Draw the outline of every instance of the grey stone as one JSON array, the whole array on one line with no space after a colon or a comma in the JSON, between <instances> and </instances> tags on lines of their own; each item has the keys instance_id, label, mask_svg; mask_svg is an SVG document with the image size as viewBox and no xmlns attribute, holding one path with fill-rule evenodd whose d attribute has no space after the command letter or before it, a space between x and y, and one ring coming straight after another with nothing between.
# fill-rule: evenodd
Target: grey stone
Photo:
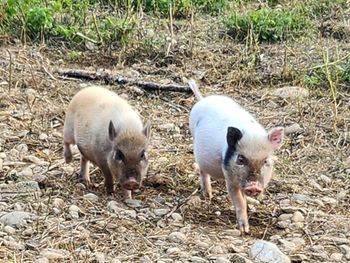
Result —
<instances>
[{"instance_id":1,"label":"grey stone","mask_svg":"<svg viewBox=\"0 0 350 263\"><path fill-rule=\"evenodd\" d=\"M60 208L62 209L65 205L65 203L63 199L59 198L54 198L53 202L53 206L56 208Z\"/></svg>"},{"instance_id":2,"label":"grey stone","mask_svg":"<svg viewBox=\"0 0 350 263\"><path fill-rule=\"evenodd\" d=\"M301 87L291 86L288 86L280 88L274 90L273 95L277 97L284 98L293 98L291 99L298 98L304 98L309 96L309 91L306 89Z\"/></svg>"},{"instance_id":3,"label":"grey stone","mask_svg":"<svg viewBox=\"0 0 350 263\"><path fill-rule=\"evenodd\" d=\"M161 209L154 209L154 211L153 211L155 215L160 217L166 215L170 210L168 208L164 209L160 208Z\"/></svg>"},{"instance_id":4,"label":"grey stone","mask_svg":"<svg viewBox=\"0 0 350 263\"><path fill-rule=\"evenodd\" d=\"M125 202L127 205L128 206L132 208L138 208L142 207L142 202L140 200L134 199L126 199Z\"/></svg>"},{"instance_id":5,"label":"grey stone","mask_svg":"<svg viewBox=\"0 0 350 263\"><path fill-rule=\"evenodd\" d=\"M294 222L304 222L305 220L305 219L301 212L300 211L296 211L293 215L292 220Z\"/></svg>"},{"instance_id":6,"label":"grey stone","mask_svg":"<svg viewBox=\"0 0 350 263\"><path fill-rule=\"evenodd\" d=\"M234 263L254 263L251 260L239 254L235 254L231 257L229 262Z\"/></svg>"},{"instance_id":7,"label":"grey stone","mask_svg":"<svg viewBox=\"0 0 350 263\"><path fill-rule=\"evenodd\" d=\"M290 220L292 218L293 214L282 214L278 217L278 221L283 221Z\"/></svg>"},{"instance_id":8,"label":"grey stone","mask_svg":"<svg viewBox=\"0 0 350 263\"><path fill-rule=\"evenodd\" d=\"M5 225L18 227L26 225L27 222L25 221L29 220L34 219L35 215L27 212L19 211L12 211L14 212L10 212L4 215L0 218L0 221Z\"/></svg>"},{"instance_id":9,"label":"grey stone","mask_svg":"<svg viewBox=\"0 0 350 263\"><path fill-rule=\"evenodd\" d=\"M105 254L101 252L98 252L94 253L94 258L97 263L105 263L106 261Z\"/></svg>"},{"instance_id":10,"label":"grey stone","mask_svg":"<svg viewBox=\"0 0 350 263\"><path fill-rule=\"evenodd\" d=\"M250 251L250 256L256 260L260 260L261 262L274 263L290 263L290 259L284 254L283 254L275 244L262 240L257 240L251 247L249 253Z\"/></svg>"},{"instance_id":11,"label":"grey stone","mask_svg":"<svg viewBox=\"0 0 350 263\"><path fill-rule=\"evenodd\" d=\"M40 253L41 256L46 258L50 260L55 260L64 259L68 257L69 256L69 252L65 250L61 249L56 249L49 248L42 250Z\"/></svg>"},{"instance_id":12,"label":"grey stone","mask_svg":"<svg viewBox=\"0 0 350 263\"><path fill-rule=\"evenodd\" d=\"M72 219L78 219L79 217L79 213L81 212L80 208L75 205L71 205L69 208L69 213Z\"/></svg>"},{"instance_id":13,"label":"grey stone","mask_svg":"<svg viewBox=\"0 0 350 263\"><path fill-rule=\"evenodd\" d=\"M99 198L98 196L92 193L89 193L84 195L84 199L85 199L91 202L98 202Z\"/></svg>"},{"instance_id":14,"label":"grey stone","mask_svg":"<svg viewBox=\"0 0 350 263\"><path fill-rule=\"evenodd\" d=\"M142 256L140 259L140 263L152 263L151 258L150 260L149 256L145 255L146 256Z\"/></svg>"},{"instance_id":15,"label":"grey stone","mask_svg":"<svg viewBox=\"0 0 350 263\"><path fill-rule=\"evenodd\" d=\"M21 196L25 196L35 194L40 195L41 191L39 187L38 182L32 181L22 181L15 184L0 184L0 192L3 197Z\"/></svg>"},{"instance_id":16,"label":"grey stone","mask_svg":"<svg viewBox=\"0 0 350 263\"><path fill-rule=\"evenodd\" d=\"M13 235L16 231L17 230L9 225L6 225L3 229L3 231L10 235Z\"/></svg>"},{"instance_id":17,"label":"grey stone","mask_svg":"<svg viewBox=\"0 0 350 263\"><path fill-rule=\"evenodd\" d=\"M169 234L168 239L173 242L181 243L185 242L186 238L186 237L183 233L179 232L171 232L173 233Z\"/></svg>"},{"instance_id":18,"label":"grey stone","mask_svg":"<svg viewBox=\"0 0 350 263\"><path fill-rule=\"evenodd\" d=\"M197 263L204 263L208 262L207 260L197 256L192 256L189 260L190 262Z\"/></svg>"},{"instance_id":19,"label":"grey stone","mask_svg":"<svg viewBox=\"0 0 350 263\"><path fill-rule=\"evenodd\" d=\"M330 259L335 262L342 262L343 254L339 253L333 253L330 255Z\"/></svg>"},{"instance_id":20,"label":"grey stone","mask_svg":"<svg viewBox=\"0 0 350 263\"><path fill-rule=\"evenodd\" d=\"M176 213L172 213L171 216L174 221L182 221L183 219L181 215L182 214Z\"/></svg>"},{"instance_id":21,"label":"grey stone","mask_svg":"<svg viewBox=\"0 0 350 263\"><path fill-rule=\"evenodd\" d=\"M294 133L301 132L303 130L299 124L298 123L294 123L290 125L286 127L285 126L284 133L286 135L292 134Z\"/></svg>"}]
</instances>

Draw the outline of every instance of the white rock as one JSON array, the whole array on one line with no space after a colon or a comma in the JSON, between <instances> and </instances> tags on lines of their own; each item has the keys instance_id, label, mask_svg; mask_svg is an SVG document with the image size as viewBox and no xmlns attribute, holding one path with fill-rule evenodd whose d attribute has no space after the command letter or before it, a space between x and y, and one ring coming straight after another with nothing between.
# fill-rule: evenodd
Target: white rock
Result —
<instances>
[{"instance_id":1,"label":"white rock","mask_svg":"<svg viewBox=\"0 0 350 263\"><path fill-rule=\"evenodd\" d=\"M22 143L22 144L17 145L16 148L16 149L22 156L26 154L27 152L28 154L28 148L27 144Z\"/></svg>"},{"instance_id":2,"label":"white rock","mask_svg":"<svg viewBox=\"0 0 350 263\"><path fill-rule=\"evenodd\" d=\"M63 199L59 198L54 198L53 202L53 206L57 208L63 208L65 205L65 203Z\"/></svg>"},{"instance_id":3,"label":"white rock","mask_svg":"<svg viewBox=\"0 0 350 263\"><path fill-rule=\"evenodd\" d=\"M322 201L327 204L329 204L333 206L337 204L337 200L333 198L325 196L325 197L322 198Z\"/></svg>"},{"instance_id":4,"label":"white rock","mask_svg":"<svg viewBox=\"0 0 350 263\"><path fill-rule=\"evenodd\" d=\"M253 263L253 262L244 256L243 256L239 254L235 254L230 258L230 262L237 263Z\"/></svg>"},{"instance_id":5,"label":"white rock","mask_svg":"<svg viewBox=\"0 0 350 263\"><path fill-rule=\"evenodd\" d=\"M45 141L48 139L48 135L44 133L41 133L38 138L40 139L38 140Z\"/></svg>"},{"instance_id":6,"label":"white rock","mask_svg":"<svg viewBox=\"0 0 350 263\"><path fill-rule=\"evenodd\" d=\"M186 237L183 233L179 232L171 232L173 233L169 234L168 239L173 242L181 243L185 242L186 238Z\"/></svg>"},{"instance_id":7,"label":"white rock","mask_svg":"<svg viewBox=\"0 0 350 263\"><path fill-rule=\"evenodd\" d=\"M161 209L154 209L154 211L153 211L156 216L160 216L160 217L165 215L171 210L167 209L163 209L159 208Z\"/></svg>"},{"instance_id":8,"label":"white rock","mask_svg":"<svg viewBox=\"0 0 350 263\"><path fill-rule=\"evenodd\" d=\"M151 258L150 260L149 256L145 255L146 256L142 256L140 259L140 263L152 263Z\"/></svg>"},{"instance_id":9,"label":"white rock","mask_svg":"<svg viewBox=\"0 0 350 263\"><path fill-rule=\"evenodd\" d=\"M94 258L97 263L104 263L106 262L105 255L105 254L101 252L97 252L95 253L94 254Z\"/></svg>"},{"instance_id":10,"label":"white rock","mask_svg":"<svg viewBox=\"0 0 350 263\"><path fill-rule=\"evenodd\" d=\"M54 260L63 259L67 258L69 256L69 252L65 250L60 249L56 249L49 248L42 250L40 253L41 256L46 258L50 260Z\"/></svg>"},{"instance_id":11,"label":"white rock","mask_svg":"<svg viewBox=\"0 0 350 263\"><path fill-rule=\"evenodd\" d=\"M277 97L286 98L301 98L308 97L309 95L309 91L306 89L301 87L291 86L288 86L280 88L274 90L273 95Z\"/></svg>"},{"instance_id":12,"label":"white rock","mask_svg":"<svg viewBox=\"0 0 350 263\"><path fill-rule=\"evenodd\" d=\"M45 165L49 163L42 160L35 156L31 155L26 155L28 156L24 156L23 159L24 161L28 161L38 165Z\"/></svg>"},{"instance_id":13,"label":"white rock","mask_svg":"<svg viewBox=\"0 0 350 263\"><path fill-rule=\"evenodd\" d=\"M11 249L16 250L24 250L25 247L23 243L17 242L13 240L5 240L4 239L3 244L6 246Z\"/></svg>"},{"instance_id":14,"label":"white rock","mask_svg":"<svg viewBox=\"0 0 350 263\"><path fill-rule=\"evenodd\" d=\"M223 248L221 246L217 245L213 246L210 250L210 252L213 254L223 254L224 252Z\"/></svg>"},{"instance_id":15,"label":"white rock","mask_svg":"<svg viewBox=\"0 0 350 263\"><path fill-rule=\"evenodd\" d=\"M89 194L85 194L84 197L85 199L90 201L91 202L98 202L99 198L98 196L92 193L87 193Z\"/></svg>"},{"instance_id":16,"label":"white rock","mask_svg":"<svg viewBox=\"0 0 350 263\"><path fill-rule=\"evenodd\" d=\"M215 259L215 262L218 263L230 263L231 261L223 257L219 257Z\"/></svg>"},{"instance_id":17,"label":"white rock","mask_svg":"<svg viewBox=\"0 0 350 263\"><path fill-rule=\"evenodd\" d=\"M332 182L332 178L331 180L328 176L321 174L319 178L319 179L323 181L324 183L329 184Z\"/></svg>"},{"instance_id":18,"label":"white rock","mask_svg":"<svg viewBox=\"0 0 350 263\"><path fill-rule=\"evenodd\" d=\"M16 231L17 230L9 225L6 225L3 229L3 231L10 235L13 235Z\"/></svg>"},{"instance_id":19,"label":"white rock","mask_svg":"<svg viewBox=\"0 0 350 263\"><path fill-rule=\"evenodd\" d=\"M220 211L216 211L214 212L216 216L220 216L221 214L221 212Z\"/></svg>"},{"instance_id":20,"label":"white rock","mask_svg":"<svg viewBox=\"0 0 350 263\"><path fill-rule=\"evenodd\" d=\"M175 254L179 254L181 252L180 248L176 247L169 247L171 248L167 249L167 254L171 254L174 255Z\"/></svg>"},{"instance_id":21,"label":"white rock","mask_svg":"<svg viewBox=\"0 0 350 263\"><path fill-rule=\"evenodd\" d=\"M285 214L281 214L278 218L278 221L283 221L290 220L292 218L293 214L289 214L283 213Z\"/></svg>"},{"instance_id":22,"label":"white rock","mask_svg":"<svg viewBox=\"0 0 350 263\"><path fill-rule=\"evenodd\" d=\"M25 221L32 219L34 219L34 215L30 213L21 211L14 211L3 215L0 219L0 221L5 225L18 227L23 226L28 222Z\"/></svg>"},{"instance_id":23,"label":"white rock","mask_svg":"<svg viewBox=\"0 0 350 263\"><path fill-rule=\"evenodd\" d=\"M69 213L71 217L71 218L76 219L80 218L79 217L79 212L81 212L80 208L75 205L71 205L69 208Z\"/></svg>"},{"instance_id":24,"label":"white rock","mask_svg":"<svg viewBox=\"0 0 350 263\"><path fill-rule=\"evenodd\" d=\"M192 256L189 260L190 262L197 263L205 263L209 262L207 260L197 256Z\"/></svg>"},{"instance_id":25,"label":"white rock","mask_svg":"<svg viewBox=\"0 0 350 263\"><path fill-rule=\"evenodd\" d=\"M178 222L183 220L182 216L181 215L181 214L175 212L171 214L171 216L173 220Z\"/></svg>"},{"instance_id":26,"label":"white rock","mask_svg":"<svg viewBox=\"0 0 350 263\"><path fill-rule=\"evenodd\" d=\"M35 260L35 263L49 263L49 259L47 258L39 258Z\"/></svg>"},{"instance_id":27,"label":"white rock","mask_svg":"<svg viewBox=\"0 0 350 263\"><path fill-rule=\"evenodd\" d=\"M304 222L305 220L305 219L301 212L300 211L296 211L293 215L292 220L294 222Z\"/></svg>"},{"instance_id":28,"label":"white rock","mask_svg":"<svg viewBox=\"0 0 350 263\"><path fill-rule=\"evenodd\" d=\"M285 126L284 133L286 135L287 135L302 131L302 130L301 126L298 123L294 123L290 125L286 127Z\"/></svg>"},{"instance_id":29,"label":"white rock","mask_svg":"<svg viewBox=\"0 0 350 263\"><path fill-rule=\"evenodd\" d=\"M291 262L289 258L280 251L278 247L274 244L263 240L257 240L251 247L249 253L250 253L250 257L254 258L255 260L259 260L263 262L274 263L289 263Z\"/></svg>"},{"instance_id":30,"label":"white rock","mask_svg":"<svg viewBox=\"0 0 350 263\"><path fill-rule=\"evenodd\" d=\"M138 208L142 207L142 201L135 199L126 199L125 202L127 205L128 206L132 208Z\"/></svg>"},{"instance_id":31,"label":"white rock","mask_svg":"<svg viewBox=\"0 0 350 263\"><path fill-rule=\"evenodd\" d=\"M33 178L33 172L31 168L27 167L23 168L18 174L19 177L21 177L21 180L26 179L28 180L29 178L29 180Z\"/></svg>"},{"instance_id":32,"label":"white rock","mask_svg":"<svg viewBox=\"0 0 350 263\"><path fill-rule=\"evenodd\" d=\"M333 253L330 255L330 259L335 262L342 262L342 257L344 256L340 253Z\"/></svg>"},{"instance_id":33,"label":"white rock","mask_svg":"<svg viewBox=\"0 0 350 263\"><path fill-rule=\"evenodd\" d=\"M169 123L165 124L159 125L159 127L162 131L163 130L169 131L175 128L175 124L171 123Z\"/></svg>"}]
</instances>

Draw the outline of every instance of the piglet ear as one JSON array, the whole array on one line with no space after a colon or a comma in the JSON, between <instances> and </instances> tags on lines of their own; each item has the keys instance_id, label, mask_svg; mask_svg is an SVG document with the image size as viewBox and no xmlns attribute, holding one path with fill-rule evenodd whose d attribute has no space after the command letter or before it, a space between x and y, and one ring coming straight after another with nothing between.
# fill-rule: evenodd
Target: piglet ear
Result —
<instances>
[{"instance_id":1,"label":"piglet ear","mask_svg":"<svg viewBox=\"0 0 350 263\"><path fill-rule=\"evenodd\" d=\"M151 131L151 125L149 119L144 126L143 131L143 132L147 139L148 140L150 139Z\"/></svg>"},{"instance_id":2,"label":"piglet ear","mask_svg":"<svg viewBox=\"0 0 350 263\"><path fill-rule=\"evenodd\" d=\"M235 148L235 147L237 143L242 137L243 136L242 132L238 129L234 127L228 127L227 134L227 142L229 146Z\"/></svg>"},{"instance_id":3,"label":"piglet ear","mask_svg":"<svg viewBox=\"0 0 350 263\"><path fill-rule=\"evenodd\" d=\"M269 140L274 150L276 150L280 148L282 144L284 135L284 129L281 127L275 127L277 128L272 128L269 132L268 136L268 140Z\"/></svg>"},{"instance_id":4,"label":"piglet ear","mask_svg":"<svg viewBox=\"0 0 350 263\"><path fill-rule=\"evenodd\" d=\"M108 132L109 136L109 138L112 142L114 139L117 135L117 133L115 129L114 125L112 121L110 121L109 126Z\"/></svg>"}]
</instances>

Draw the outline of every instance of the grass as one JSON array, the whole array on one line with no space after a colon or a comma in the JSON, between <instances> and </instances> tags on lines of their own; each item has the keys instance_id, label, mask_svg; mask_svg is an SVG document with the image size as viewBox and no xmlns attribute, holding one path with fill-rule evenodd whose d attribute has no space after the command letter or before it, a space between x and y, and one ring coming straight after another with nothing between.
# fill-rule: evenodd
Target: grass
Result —
<instances>
[{"instance_id":1,"label":"grass","mask_svg":"<svg viewBox=\"0 0 350 263\"><path fill-rule=\"evenodd\" d=\"M242 14L235 12L224 21L230 35L240 40L244 40L249 34L253 33L260 42L273 42L287 40L287 38L294 37L307 34L312 28L311 22L299 13L294 11L289 11L265 8L262 9L249 11Z\"/></svg>"}]
</instances>

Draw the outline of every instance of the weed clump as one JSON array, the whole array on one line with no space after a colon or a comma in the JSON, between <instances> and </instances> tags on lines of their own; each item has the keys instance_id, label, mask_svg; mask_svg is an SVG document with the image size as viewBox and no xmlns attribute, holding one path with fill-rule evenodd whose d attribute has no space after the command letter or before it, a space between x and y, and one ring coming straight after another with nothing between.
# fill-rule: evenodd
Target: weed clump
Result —
<instances>
[{"instance_id":1,"label":"weed clump","mask_svg":"<svg viewBox=\"0 0 350 263\"><path fill-rule=\"evenodd\" d=\"M229 34L239 40L243 40L252 33L261 42L269 42L284 41L291 37L296 37L307 34L310 30L312 26L311 22L299 13L298 12L264 8L257 10L253 10L246 13L242 14L236 12L230 15L224 22Z\"/></svg>"}]
</instances>

